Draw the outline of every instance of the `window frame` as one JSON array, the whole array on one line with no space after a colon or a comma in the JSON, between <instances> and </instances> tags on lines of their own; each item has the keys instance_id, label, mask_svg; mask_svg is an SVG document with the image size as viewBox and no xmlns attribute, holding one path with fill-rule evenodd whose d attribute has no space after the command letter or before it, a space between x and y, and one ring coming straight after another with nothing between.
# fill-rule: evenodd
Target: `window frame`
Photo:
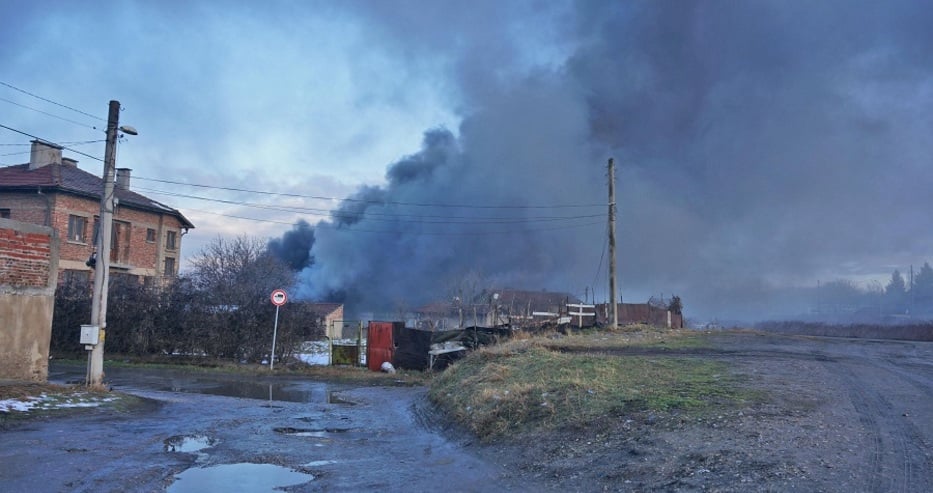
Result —
<instances>
[{"instance_id":1,"label":"window frame","mask_svg":"<svg viewBox=\"0 0 933 493\"><path fill-rule=\"evenodd\" d=\"M176 257L163 257L163 276L170 277L175 277L175 270L177 267ZM171 268L169 270L169 264L171 264Z\"/></svg>"},{"instance_id":2,"label":"window frame","mask_svg":"<svg viewBox=\"0 0 933 493\"><path fill-rule=\"evenodd\" d=\"M153 228L147 228L146 233L146 242L149 243L155 243L157 238L157 233L155 229Z\"/></svg>"},{"instance_id":3,"label":"window frame","mask_svg":"<svg viewBox=\"0 0 933 493\"><path fill-rule=\"evenodd\" d=\"M118 263L128 263L131 255L130 249L132 241L132 225L129 221L113 219L112 223L111 234L111 247L110 251L111 257L111 262Z\"/></svg>"},{"instance_id":4,"label":"window frame","mask_svg":"<svg viewBox=\"0 0 933 493\"><path fill-rule=\"evenodd\" d=\"M88 218L84 216L73 214L69 214L68 218L67 233L67 241L77 243L87 244L87 230ZM80 229L76 223L80 219Z\"/></svg>"},{"instance_id":5,"label":"window frame","mask_svg":"<svg viewBox=\"0 0 933 493\"><path fill-rule=\"evenodd\" d=\"M178 236L176 231L166 231L166 236L165 249L173 251L177 250L177 249L178 239L177 241Z\"/></svg>"}]
</instances>

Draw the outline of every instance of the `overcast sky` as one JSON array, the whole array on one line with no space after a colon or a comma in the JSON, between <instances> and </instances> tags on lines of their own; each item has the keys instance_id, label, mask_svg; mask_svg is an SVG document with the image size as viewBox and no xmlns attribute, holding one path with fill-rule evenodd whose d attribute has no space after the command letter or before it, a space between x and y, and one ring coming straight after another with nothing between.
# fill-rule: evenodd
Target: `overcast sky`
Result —
<instances>
[{"instance_id":1,"label":"overcast sky","mask_svg":"<svg viewBox=\"0 0 933 493\"><path fill-rule=\"evenodd\" d=\"M144 178L309 196L396 202L361 221L317 229L316 265L302 275L310 294L357 287L388 275L411 293L421 286L436 293L454 281L428 278L440 271L463 277L472 269L501 286L605 294L605 229L598 208L581 212L565 229L521 227L521 235L494 237L492 228L458 239L466 226L412 226L394 215L391 241L367 236L406 203L529 206L605 203L605 160L612 155L619 164L620 268L625 301L642 301L654 293L682 293L687 309L711 318L745 311L767 312L781 289L840 278L868 281L933 259L931 152L933 148L933 9L923 2L797 1L704 2L496 1L373 1L0 2L0 81L105 119L110 98L122 102L121 122L140 131L120 144L117 166L133 168L133 188L181 210L198 227L183 239L186 257L218 235L280 236L299 216L315 224L321 217L183 197L189 195L276 206L334 209L339 201L242 193L161 183ZM57 142L100 140L103 122L0 85L0 123ZM25 162L27 147L3 145L1 164ZM0 130L0 144L27 144L28 137ZM74 154L83 169L99 174L102 163ZM93 156L103 156L102 141L74 147ZM545 221L544 213L522 208L522 221ZM440 218L448 223L464 220L462 212L447 211ZM360 294L362 300L389 296L385 290ZM507 212L489 210L484 220Z\"/></svg>"},{"instance_id":2,"label":"overcast sky","mask_svg":"<svg viewBox=\"0 0 933 493\"><path fill-rule=\"evenodd\" d=\"M418 148L424 129L441 126L457 128L459 91L450 73L458 43L434 48L426 37L424 48L392 39L400 33L379 27L381 17L397 15L387 2L372 2L385 12L372 11L367 3L296 1L64 2L0 1L0 63L3 82L106 120L109 99L122 102L121 124L133 125L140 133L120 143L117 166L133 168L133 188L182 210L197 227L184 241L187 255L218 234L248 233L271 236L280 234L296 216L162 195L152 189L203 196L206 192L141 180L147 178L329 197L346 197L361 184L382 184L387 164ZM102 139L104 123L0 85L0 107L3 124L59 143ZM28 160L27 147L2 146L0 164L16 164ZM103 163L75 154L82 169L100 174ZM29 138L3 130L0 144L28 144ZM212 197L260 202L271 199L212 191ZM103 142L73 146L88 154L103 157ZM287 224L238 220L210 213L273 219ZM20 104L84 124L78 125L12 104ZM418 16L431 7L407 8ZM322 202L308 206L330 208L333 204Z\"/></svg>"}]
</instances>

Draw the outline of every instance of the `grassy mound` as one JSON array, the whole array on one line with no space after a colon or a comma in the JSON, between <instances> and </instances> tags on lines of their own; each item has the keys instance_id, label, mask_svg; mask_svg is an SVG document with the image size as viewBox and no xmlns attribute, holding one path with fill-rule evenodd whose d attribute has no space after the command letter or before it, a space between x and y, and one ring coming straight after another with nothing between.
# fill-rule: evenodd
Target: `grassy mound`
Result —
<instances>
[{"instance_id":1,"label":"grassy mound","mask_svg":"<svg viewBox=\"0 0 933 493\"><path fill-rule=\"evenodd\" d=\"M738 403L753 397L737 385L738 379L724 362L662 354L650 356L607 354L598 352L606 347L623 347L625 342L652 345L658 344L658 337L632 336L631 332L594 332L573 336L573 341L557 341L552 337L538 337L510 342L478 351L457 363L436 378L430 389L430 397L443 411L486 441L526 431L588 426L606 419L615 419L642 412L680 410L687 412L701 412L715 405ZM569 352L559 351L569 343L575 348L591 348L592 352Z\"/></svg>"}]
</instances>

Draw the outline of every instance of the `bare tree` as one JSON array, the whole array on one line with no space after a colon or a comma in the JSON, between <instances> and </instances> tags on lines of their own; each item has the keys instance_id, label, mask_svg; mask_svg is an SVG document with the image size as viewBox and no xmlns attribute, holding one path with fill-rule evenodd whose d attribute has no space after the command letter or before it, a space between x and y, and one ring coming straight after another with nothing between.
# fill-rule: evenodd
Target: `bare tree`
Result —
<instances>
[{"instance_id":1,"label":"bare tree","mask_svg":"<svg viewBox=\"0 0 933 493\"><path fill-rule=\"evenodd\" d=\"M192 259L193 268L190 276L204 303L201 309L209 326L209 341L205 341L206 352L222 357L230 357L242 360L255 361L261 359L268 348L268 327L274 316L274 308L269 301L269 294L276 288L290 289L294 282L293 274L285 264L267 251L265 240L246 236L240 236L230 240L217 237ZM280 333L284 337L289 328L280 326Z\"/></svg>"}]
</instances>

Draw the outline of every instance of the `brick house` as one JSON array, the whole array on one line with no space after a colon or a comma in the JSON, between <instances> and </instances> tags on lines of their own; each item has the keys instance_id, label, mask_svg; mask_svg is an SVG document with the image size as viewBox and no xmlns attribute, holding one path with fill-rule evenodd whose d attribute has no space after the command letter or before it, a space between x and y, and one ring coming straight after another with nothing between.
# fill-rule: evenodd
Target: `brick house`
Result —
<instances>
[{"instance_id":1,"label":"brick house","mask_svg":"<svg viewBox=\"0 0 933 493\"><path fill-rule=\"evenodd\" d=\"M0 217L54 228L61 240L59 266L59 279L90 279L92 270L86 263L95 251L103 181L101 177L78 168L76 160L62 156L62 147L39 140L33 140L29 163L0 168ZM182 236L194 227L179 211L130 190L130 169L116 169L115 202L111 247L111 273L136 276L142 279L173 277L178 271Z\"/></svg>"}]
</instances>

